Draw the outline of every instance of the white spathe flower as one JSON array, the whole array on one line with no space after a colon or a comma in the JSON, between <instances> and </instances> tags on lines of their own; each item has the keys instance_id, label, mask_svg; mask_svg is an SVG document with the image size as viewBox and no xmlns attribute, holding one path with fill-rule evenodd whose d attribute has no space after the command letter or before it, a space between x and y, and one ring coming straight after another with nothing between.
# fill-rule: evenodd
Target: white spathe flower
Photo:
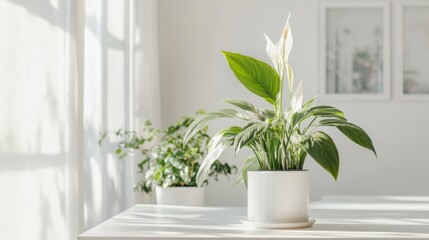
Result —
<instances>
[{"instance_id":1,"label":"white spathe flower","mask_svg":"<svg viewBox=\"0 0 429 240\"><path fill-rule=\"evenodd\" d=\"M300 82L292 98L291 102L291 106L292 112L296 112L302 109L303 99L303 93L302 86L302 82Z\"/></svg>"},{"instance_id":2,"label":"white spathe flower","mask_svg":"<svg viewBox=\"0 0 429 240\"><path fill-rule=\"evenodd\" d=\"M264 33L264 35L266 39L267 42L266 49L267 54L272 62L277 72L279 72L279 64L281 64L281 60L280 63L278 60L280 60L277 56L277 48L268 36Z\"/></svg>"},{"instance_id":3,"label":"white spathe flower","mask_svg":"<svg viewBox=\"0 0 429 240\"><path fill-rule=\"evenodd\" d=\"M293 44L293 40L292 33L290 28L289 21L291 15L289 12L286 23L281 36L279 40L275 45L268 36L264 32L264 35L267 41L266 51L274 66L279 75L283 75L284 71L288 69L287 67L288 63L288 58Z\"/></svg>"}]
</instances>

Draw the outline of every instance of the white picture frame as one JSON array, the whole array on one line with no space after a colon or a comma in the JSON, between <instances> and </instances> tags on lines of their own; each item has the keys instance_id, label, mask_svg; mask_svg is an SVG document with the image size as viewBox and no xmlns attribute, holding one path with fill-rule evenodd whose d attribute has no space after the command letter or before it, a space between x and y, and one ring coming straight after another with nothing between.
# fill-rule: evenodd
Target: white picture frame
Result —
<instances>
[{"instance_id":1,"label":"white picture frame","mask_svg":"<svg viewBox=\"0 0 429 240\"><path fill-rule=\"evenodd\" d=\"M427 65L423 59L429 59L429 33L427 32L429 29L429 1L421 0L404 0L396 2L396 18L395 47L396 51L395 72L395 95L402 100L429 100L429 67L422 65ZM426 47L420 47L421 43L427 45ZM419 56L414 58L413 56Z\"/></svg>"},{"instance_id":2,"label":"white picture frame","mask_svg":"<svg viewBox=\"0 0 429 240\"><path fill-rule=\"evenodd\" d=\"M319 71L320 79L318 89L320 97L324 99L347 100L389 100L391 95L391 83L390 68L391 64L390 55L391 48L390 13L390 2L386 0L366 0L358 1L336 0L320 1L319 8ZM362 43L354 41L346 41L349 45L346 52L339 47L330 47L336 50L327 49L332 45L332 34L327 34L334 31L339 32L336 28L350 35L350 39L362 32L374 31L374 36L382 39L376 39L377 44L373 46L374 50L366 46L358 46L363 47L368 50L359 50L357 45ZM360 58L364 58L367 53L366 62L372 61L372 68L368 70L359 70ZM336 64L332 68L332 62L339 62L338 52L344 56L349 61L341 61L341 64ZM331 26L336 23L335 18L340 16L341 18L338 25L350 24L350 29L339 26ZM381 28L377 34L372 28ZM371 17L378 21L370 20ZM373 22L375 26L369 26ZM373 60L369 60L373 54ZM338 65L343 66L341 70ZM373 66L378 66L375 70ZM370 55L371 51L375 52ZM331 53L335 50L335 54ZM331 59L327 58L329 55ZM337 41L338 37L334 40Z\"/></svg>"}]
</instances>

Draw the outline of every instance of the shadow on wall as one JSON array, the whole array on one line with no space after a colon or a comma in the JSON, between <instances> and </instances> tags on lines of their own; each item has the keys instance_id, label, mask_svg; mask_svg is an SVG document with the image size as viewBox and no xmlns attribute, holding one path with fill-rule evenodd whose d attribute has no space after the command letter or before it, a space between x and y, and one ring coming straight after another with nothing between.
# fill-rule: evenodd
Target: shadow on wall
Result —
<instances>
[{"instance_id":1,"label":"shadow on wall","mask_svg":"<svg viewBox=\"0 0 429 240\"><path fill-rule=\"evenodd\" d=\"M51 25L59 28L68 33L74 34L74 32L69 30L67 25L65 19L70 12L68 1L58 0L34 0L30 1L26 0L6 0L13 4L24 8L29 15L35 16L46 21ZM102 10L103 21L100 21L97 16L93 13L85 16L85 28L91 31L94 36L99 36L100 34L99 29L95 26L103 26L103 23L107 24L107 4L109 4L102 0L102 4L103 12ZM117 37L107 31L103 31L103 41L108 43L108 47L112 49L116 49L123 50L124 40Z\"/></svg>"}]
</instances>

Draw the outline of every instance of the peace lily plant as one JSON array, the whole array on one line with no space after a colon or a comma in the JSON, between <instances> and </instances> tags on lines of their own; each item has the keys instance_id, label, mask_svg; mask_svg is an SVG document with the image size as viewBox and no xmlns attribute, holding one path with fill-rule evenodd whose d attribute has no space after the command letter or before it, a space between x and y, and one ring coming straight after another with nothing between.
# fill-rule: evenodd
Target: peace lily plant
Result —
<instances>
[{"instance_id":1,"label":"peace lily plant","mask_svg":"<svg viewBox=\"0 0 429 240\"><path fill-rule=\"evenodd\" d=\"M246 183L248 170L302 170L308 154L337 180L339 169L339 156L337 148L332 138L325 132L319 129L323 127L335 127L353 142L372 151L376 156L376 151L370 138L363 129L348 121L342 111L332 106L319 106L313 105L315 97L303 103L303 93L301 81L294 90L294 75L289 62L289 56L293 43L292 33L289 24L289 15L279 41L275 44L264 34L267 41L266 50L273 66L254 58L237 53L222 51L232 71L236 77L248 90L267 101L273 109L263 109L243 100L228 99L224 101L244 111L240 112L234 109L223 109L201 115L189 126L184 138L185 144L212 120L222 118L235 118L243 121L243 126L230 126L220 131L212 137L208 145L208 153L203 162L197 175L197 182L200 186L209 174L210 167L223 151L229 147L233 147L236 153L246 146L254 153L246 159L242 171L242 180ZM285 110L283 107L284 97L283 92L284 84L288 87L287 101L289 105Z\"/></svg>"}]
</instances>

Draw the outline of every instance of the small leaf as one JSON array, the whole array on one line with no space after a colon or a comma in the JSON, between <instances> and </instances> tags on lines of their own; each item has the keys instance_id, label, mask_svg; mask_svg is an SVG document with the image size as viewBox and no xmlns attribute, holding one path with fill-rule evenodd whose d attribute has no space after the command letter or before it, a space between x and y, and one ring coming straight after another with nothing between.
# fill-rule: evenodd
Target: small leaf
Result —
<instances>
[{"instance_id":1,"label":"small leaf","mask_svg":"<svg viewBox=\"0 0 429 240\"><path fill-rule=\"evenodd\" d=\"M280 90L280 78L278 74L274 68L267 64L261 61L248 56L242 55L241 54L224 51L222 51L225 57L228 62L231 69L234 73L237 78L248 90L257 95L263 98L271 104L275 104L277 96Z\"/></svg>"},{"instance_id":2,"label":"small leaf","mask_svg":"<svg viewBox=\"0 0 429 240\"><path fill-rule=\"evenodd\" d=\"M99 141L98 142L98 143L100 146L105 139L107 135L107 132L103 132L100 137Z\"/></svg>"},{"instance_id":3,"label":"small leaf","mask_svg":"<svg viewBox=\"0 0 429 240\"><path fill-rule=\"evenodd\" d=\"M122 129L118 129L116 133L115 132L116 136L118 136L122 134Z\"/></svg>"},{"instance_id":4,"label":"small leaf","mask_svg":"<svg viewBox=\"0 0 429 240\"><path fill-rule=\"evenodd\" d=\"M323 132L319 131L313 133L308 136L308 138L302 145L307 153L318 163L334 177L336 180L338 176L339 166L339 156L337 148L331 137Z\"/></svg>"},{"instance_id":5,"label":"small leaf","mask_svg":"<svg viewBox=\"0 0 429 240\"><path fill-rule=\"evenodd\" d=\"M117 156L118 155L121 154L122 150L121 148L117 148L116 151Z\"/></svg>"},{"instance_id":6,"label":"small leaf","mask_svg":"<svg viewBox=\"0 0 429 240\"><path fill-rule=\"evenodd\" d=\"M130 154L130 151L127 151L118 156L118 159L122 159L126 157L129 152Z\"/></svg>"}]
</instances>

